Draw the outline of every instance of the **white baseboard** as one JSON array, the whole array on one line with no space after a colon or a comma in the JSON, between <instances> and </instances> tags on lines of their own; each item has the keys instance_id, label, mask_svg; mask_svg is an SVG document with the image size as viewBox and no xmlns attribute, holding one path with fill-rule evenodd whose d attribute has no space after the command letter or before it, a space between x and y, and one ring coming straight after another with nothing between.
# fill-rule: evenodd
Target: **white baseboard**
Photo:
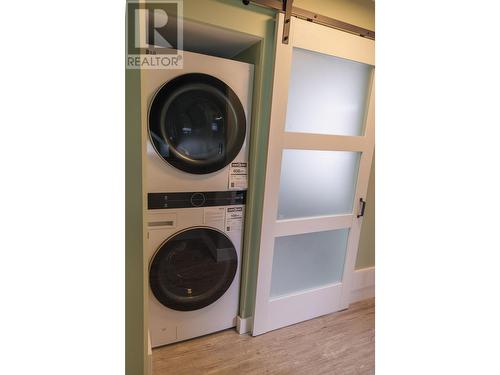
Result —
<instances>
[{"instance_id":1,"label":"white baseboard","mask_svg":"<svg viewBox=\"0 0 500 375\"><path fill-rule=\"evenodd\" d=\"M368 267L363 269L355 270L353 277L350 302L352 303L375 297L375 267ZM243 318L237 315L236 324L237 324L236 329L239 334L243 334L251 332L253 327L253 317Z\"/></svg>"},{"instance_id":2,"label":"white baseboard","mask_svg":"<svg viewBox=\"0 0 500 375\"><path fill-rule=\"evenodd\" d=\"M236 329L239 334L243 334L251 332L253 327L253 317L243 318L239 316L237 316L237 324Z\"/></svg>"},{"instance_id":3,"label":"white baseboard","mask_svg":"<svg viewBox=\"0 0 500 375\"><path fill-rule=\"evenodd\" d=\"M364 269L355 270L353 277L352 283L351 296L350 303L352 303L366 299L375 297L375 267L362 268Z\"/></svg>"},{"instance_id":4,"label":"white baseboard","mask_svg":"<svg viewBox=\"0 0 500 375\"><path fill-rule=\"evenodd\" d=\"M147 361L148 365L147 372L148 375L152 375L152 349L151 344L150 333L148 329L148 356Z\"/></svg>"}]
</instances>

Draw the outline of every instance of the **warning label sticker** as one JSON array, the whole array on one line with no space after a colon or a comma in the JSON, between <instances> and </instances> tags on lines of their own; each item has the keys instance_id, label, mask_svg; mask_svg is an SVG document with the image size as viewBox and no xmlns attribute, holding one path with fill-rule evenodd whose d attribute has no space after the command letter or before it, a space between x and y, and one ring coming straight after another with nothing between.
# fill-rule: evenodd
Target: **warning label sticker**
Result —
<instances>
[{"instance_id":1,"label":"warning label sticker","mask_svg":"<svg viewBox=\"0 0 500 375\"><path fill-rule=\"evenodd\" d=\"M247 162L231 162L229 170L229 177L228 188L231 190L242 190L247 189Z\"/></svg>"},{"instance_id":2,"label":"warning label sticker","mask_svg":"<svg viewBox=\"0 0 500 375\"><path fill-rule=\"evenodd\" d=\"M226 211L225 230L229 232L231 231L235 231L242 230L244 210L243 207L227 207Z\"/></svg>"},{"instance_id":3,"label":"warning label sticker","mask_svg":"<svg viewBox=\"0 0 500 375\"><path fill-rule=\"evenodd\" d=\"M226 212L225 207L204 207L204 214L203 221L206 226L214 227L220 230L224 230L225 222L225 214Z\"/></svg>"}]
</instances>

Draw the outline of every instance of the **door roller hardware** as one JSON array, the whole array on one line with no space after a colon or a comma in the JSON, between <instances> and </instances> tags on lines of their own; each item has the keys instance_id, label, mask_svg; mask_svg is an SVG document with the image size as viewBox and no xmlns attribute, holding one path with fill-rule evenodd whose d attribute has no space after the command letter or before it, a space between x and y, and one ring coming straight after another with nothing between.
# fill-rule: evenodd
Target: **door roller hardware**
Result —
<instances>
[{"instance_id":1,"label":"door roller hardware","mask_svg":"<svg viewBox=\"0 0 500 375\"><path fill-rule=\"evenodd\" d=\"M282 39L282 43L287 44L288 44L289 40L290 27L292 12L292 6L293 0L283 0L283 10L285 14L284 18L284 22Z\"/></svg>"},{"instance_id":2,"label":"door roller hardware","mask_svg":"<svg viewBox=\"0 0 500 375\"><path fill-rule=\"evenodd\" d=\"M364 198L360 198L359 203L360 203L359 208L358 215L357 213L357 218L363 217L365 212L366 202L366 201L362 199Z\"/></svg>"},{"instance_id":3,"label":"door roller hardware","mask_svg":"<svg viewBox=\"0 0 500 375\"><path fill-rule=\"evenodd\" d=\"M304 9L292 6L292 0L242 0L244 5L249 5L250 3L275 10L279 12L285 13L285 21L283 30L282 43L288 44L289 40L290 20L292 16L314 23L346 32L370 39L375 40L375 31L370 30L335 19Z\"/></svg>"}]
</instances>

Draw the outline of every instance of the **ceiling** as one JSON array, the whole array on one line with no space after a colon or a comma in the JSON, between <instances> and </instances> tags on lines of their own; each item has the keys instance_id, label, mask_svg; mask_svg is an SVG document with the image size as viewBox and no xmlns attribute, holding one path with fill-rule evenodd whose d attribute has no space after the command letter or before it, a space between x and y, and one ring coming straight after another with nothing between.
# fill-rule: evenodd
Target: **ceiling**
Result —
<instances>
[{"instance_id":1,"label":"ceiling","mask_svg":"<svg viewBox=\"0 0 500 375\"><path fill-rule=\"evenodd\" d=\"M212 25L195 22L184 18L183 25L183 40L184 50L194 52L221 57L226 58L231 58L261 40L255 36L217 27Z\"/></svg>"}]
</instances>

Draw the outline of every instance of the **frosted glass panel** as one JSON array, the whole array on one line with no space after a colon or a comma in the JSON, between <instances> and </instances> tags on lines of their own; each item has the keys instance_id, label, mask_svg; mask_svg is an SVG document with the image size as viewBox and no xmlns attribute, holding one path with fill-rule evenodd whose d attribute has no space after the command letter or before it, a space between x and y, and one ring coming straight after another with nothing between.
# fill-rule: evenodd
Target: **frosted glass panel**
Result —
<instances>
[{"instance_id":1,"label":"frosted glass panel","mask_svg":"<svg viewBox=\"0 0 500 375\"><path fill-rule=\"evenodd\" d=\"M292 150L283 150L278 208L278 219L286 219L304 217L352 213L360 155L360 152L340 151Z\"/></svg>"},{"instance_id":2,"label":"frosted glass panel","mask_svg":"<svg viewBox=\"0 0 500 375\"><path fill-rule=\"evenodd\" d=\"M275 244L272 269L271 288L270 296L275 297L318 287L338 282L342 280L344 262L347 247L348 229L335 230L280 237L275 239Z\"/></svg>"},{"instance_id":3,"label":"frosted glass panel","mask_svg":"<svg viewBox=\"0 0 500 375\"><path fill-rule=\"evenodd\" d=\"M362 135L371 74L373 67L365 64L302 49L293 48L292 64L285 130L291 132L302 132L324 134L351 135Z\"/></svg>"}]
</instances>

